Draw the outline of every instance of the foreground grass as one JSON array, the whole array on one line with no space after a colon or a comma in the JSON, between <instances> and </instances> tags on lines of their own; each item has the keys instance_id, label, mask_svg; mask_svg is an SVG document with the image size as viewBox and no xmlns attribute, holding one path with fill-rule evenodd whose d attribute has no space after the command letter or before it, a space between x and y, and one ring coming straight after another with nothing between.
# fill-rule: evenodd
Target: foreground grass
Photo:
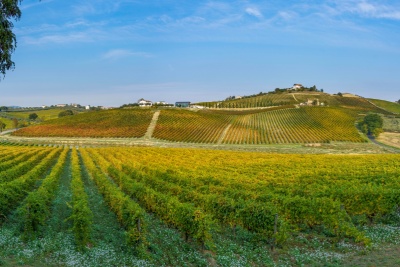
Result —
<instances>
[{"instance_id":1,"label":"foreground grass","mask_svg":"<svg viewBox=\"0 0 400 267\"><path fill-rule=\"evenodd\" d=\"M400 260L398 256L400 252L400 228L396 227L378 226L371 227L366 230L374 241L374 245L368 249L349 242L343 241L334 245L330 239L316 233L301 234L291 239L289 244L272 252L262 241L254 242L254 236L244 231L238 231L234 237L230 231L224 231L216 235L215 245L212 249L200 250L192 241L184 242L178 233L153 220L154 224L150 228L150 238L152 242L147 256L141 259L131 254L122 252L115 244L104 242L83 252L78 252L75 247L72 234L67 232L61 232L51 236L47 235L29 242L22 242L19 237L15 235L15 229L9 225L0 228L0 266L106 266L230 266L275 266L279 267L292 266L342 266L346 267L355 266L374 266L387 267L400 265Z\"/></svg>"}]
</instances>

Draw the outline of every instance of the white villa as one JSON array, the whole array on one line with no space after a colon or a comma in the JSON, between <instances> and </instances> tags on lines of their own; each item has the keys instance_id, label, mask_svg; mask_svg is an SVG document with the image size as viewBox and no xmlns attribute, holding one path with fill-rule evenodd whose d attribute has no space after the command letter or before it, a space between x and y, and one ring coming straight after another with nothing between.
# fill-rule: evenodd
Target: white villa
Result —
<instances>
[{"instance_id":1,"label":"white villa","mask_svg":"<svg viewBox=\"0 0 400 267\"><path fill-rule=\"evenodd\" d=\"M304 86L301 84L294 84L292 88L292 89L297 90L302 88Z\"/></svg>"},{"instance_id":2,"label":"white villa","mask_svg":"<svg viewBox=\"0 0 400 267\"><path fill-rule=\"evenodd\" d=\"M142 98L140 99L139 99L137 103L138 103L139 106L143 107L148 106L152 106L152 102L148 100L146 100Z\"/></svg>"}]
</instances>

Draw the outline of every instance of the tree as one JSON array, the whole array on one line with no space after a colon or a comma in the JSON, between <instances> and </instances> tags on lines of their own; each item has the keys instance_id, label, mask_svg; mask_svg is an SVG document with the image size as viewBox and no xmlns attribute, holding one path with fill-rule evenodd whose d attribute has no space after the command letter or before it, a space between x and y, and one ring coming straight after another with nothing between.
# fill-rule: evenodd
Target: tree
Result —
<instances>
[{"instance_id":1,"label":"tree","mask_svg":"<svg viewBox=\"0 0 400 267\"><path fill-rule=\"evenodd\" d=\"M400 99L396 102L399 104L400 104Z\"/></svg>"},{"instance_id":2,"label":"tree","mask_svg":"<svg viewBox=\"0 0 400 267\"><path fill-rule=\"evenodd\" d=\"M2 130L5 129L6 125L4 122L0 121L0 132L4 131Z\"/></svg>"},{"instance_id":3,"label":"tree","mask_svg":"<svg viewBox=\"0 0 400 267\"><path fill-rule=\"evenodd\" d=\"M344 95L340 92L339 91L337 95L341 97Z\"/></svg>"},{"instance_id":4,"label":"tree","mask_svg":"<svg viewBox=\"0 0 400 267\"><path fill-rule=\"evenodd\" d=\"M383 120L381 116L375 113L370 113L365 116L363 120L359 124L359 126L363 132L369 135L371 135L377 138L379 134L383 132Z\"/></svg>"},{"instance_id":5,"label":"tree","mask_svg":"<svg viewBox=\"0 0 400 267\"><path fill-rule=\"evenodd\" d=\"M74 115L73 111L71 110L67 110L60 112L58 116L59 117L69 116Z\"/></svg>"},{"instance_id":6,"label":"tree","mask_svg":"<svg viewBox=\"0 0 400 267\"><path fill-rule=\"evenodd\" d=\"M8 109L9 108L5 106L1 106L0 109L0 111L7 111Z\"/></svg>"},{"instance_id":7,"label":"tree","mask_svg":"<svg viewBox=\"0 0 400 267\"><path fill-rule=\"evenodd\" d=\"M35 113L31 113L30 115L29 113L29 120L36 120L38 117L39 116Z\"/></svg>"},{"instance_id":8,"label":"tree","mask_svg":"<svg viewBox=\"0 0 400 267\"><path fill-rule=\"evenodd\" d=\"M21 12L18 5L22 0L0 0L0 54L0 72L4 77L7 70L12 70L16 64L11 60L11 56L15 49L17 44L15 35L12 30L14 26L11 20L17 20L21 17Z\"/></svg>"}]
</instances>

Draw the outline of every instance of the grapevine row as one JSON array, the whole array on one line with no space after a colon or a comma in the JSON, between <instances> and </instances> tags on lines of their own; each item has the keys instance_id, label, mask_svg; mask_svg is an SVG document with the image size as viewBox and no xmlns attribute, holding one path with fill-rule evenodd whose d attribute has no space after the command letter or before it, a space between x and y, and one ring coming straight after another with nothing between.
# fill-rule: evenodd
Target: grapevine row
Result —
<instances>
[{"instance_id":1,"label":"grapevine row","mask_svg":"<svg viewBox=\"0 0 400 267\"><path fill-rule=\"evenodd\" d=\"M60 176L65 164L69 150L68 148L64 148L60 155L56 164L51 170L50 174L46 176L41 185L37 190L30 193L25 199L22 205L19 210L24 229L24 234L25 238L31 238L38 231L39 227L43 225L50 214L51 203L55 196L59 183Z\"/></svg>"},{"instance_id":2,"label":"grapevine row","mask_svg":"<svg viewBox=\"0 0 400 267\"><path fill-rule=\"evenodd\" d=\"M70 218L73 222L73 230L76 242L79 248L82 249L91 242L90 236L92 225L93 214L89 207L88 201L88 197L86 193L84 188L84 184L82 180L82 172L78 155L77 150L74 148L71 155L72 169L72 179L71 183L72 201L71 205L72 207L72 214Z\"/></svg>"},{"instance_id":3,"label":"grapevine row","mask_svg":"<svg viewBox=\"0 0 400 267\"><path fill-rule=\"evenodd\" d=\"M119 188L98 168L93 160L85 150L81 148L80 152L82 159L86 168L97 185L97 187L112 211L117 215L117 219L127 231L127 243L137 246L141 246L146 243L146 235L147 229L146 222L144 218L145 212L139 205L128 197L128 196L121 192Z\"/></svg>"},{"instance_id":4,"label":"grapevine row","mask_svg":"<svg viewBox=\"0 0 400 267\"><path fill-rule=\"evenodd\" d=\"M42 161L36 165L28 172L20 177L9 182L2 183L0 189L0 217L5 218L10 212L28 193L34 187L36 180L37 182L53 163L53 162L59 155L62 149L52 149Z\"/></svg>"},{"instance_id":5,"label":"grapevine row","mask_svg":"<svg viewBox=\"0 0 400 267\"><path fill-rule=\"evenodd\" d=\"M175 197L171 197L165 194L160 193L147 187L143 184L128 176L115 168L94 150L90 150L91 154L99 163L103 170L108 172L109 174L123 191L140 202L145 206L147 210L153 212L165 222L176 227L185 233L186 237L190 236L195 238L203 244L206 242L211 240L210 228L211 224L210 216L199 209L197 209L190 203L182 203Z\"/></svg>"}]
</instances>

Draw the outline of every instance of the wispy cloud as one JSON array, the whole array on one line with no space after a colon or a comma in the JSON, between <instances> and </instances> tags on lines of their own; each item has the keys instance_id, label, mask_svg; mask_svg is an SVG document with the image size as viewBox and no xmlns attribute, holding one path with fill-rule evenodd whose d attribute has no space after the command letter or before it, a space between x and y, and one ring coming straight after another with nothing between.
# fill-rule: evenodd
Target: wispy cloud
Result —
<instances>
[{"instance_id":1,"label":"wispy cloud","mask_svg":"<svg viewBox=\"0 0 400 267\"><path fill-rule=\"evenodd\" d=\"M253 7L249 7L245 9L245 11L248 15L253 16L259 18L263 18L263 15L258 8Z\"/></svg>"},{"instance_id":2,"label":"wispy cloud","mask_svg":"<svg viewBox=\"0 0 400 267\"><path fill-rule=\"evenodd\" d=\"M38 1L34 3L28 4L24 4L23 1L20 8L22 11L39 5L41 5L46 4L55 1L53 0L44 0L42 1Z\"/></svg>"},{"instance_id":3,"label":"wispy cloud","mask_svg":"<svg viewBox=\"0 0 400 267\"><path fill-rule=\"evenodd\" d=\"M89 35L85 32L75 32L75 33L47 35L35 38L36 37L23 37L22 40L27 44L35 45L39 45L51 43L62 44L77 42L91 42L95 40Z\"/></svg>"},{"instance_id":4,"label":"wispy cloud","mask_svg":"<svg viewBox=\"0 0 400 267\"><path fill-rule=\"evenodd\" d=\"M109 60L115 60L128 57L141 57L148 58L153 57L153 55L149 53L143 52L135 52L130 50L120 49L114 49L107 52L102 55L102 59Z\"/></svg>"},{"instance_id":5,"label":"wispy cloud","mask_svg":"<svg viewBox=\"0 0 400 267\"><path fill-rule=\"evenodd\" d=\"M334 5L339 13L349 13L356 14L362 17L372 18L379 19L385 19L400 20L400 5L389 4L385 4L381 2L365 0L347 0L343 1L335 1Z\"/></svg>"}]
</instances>

